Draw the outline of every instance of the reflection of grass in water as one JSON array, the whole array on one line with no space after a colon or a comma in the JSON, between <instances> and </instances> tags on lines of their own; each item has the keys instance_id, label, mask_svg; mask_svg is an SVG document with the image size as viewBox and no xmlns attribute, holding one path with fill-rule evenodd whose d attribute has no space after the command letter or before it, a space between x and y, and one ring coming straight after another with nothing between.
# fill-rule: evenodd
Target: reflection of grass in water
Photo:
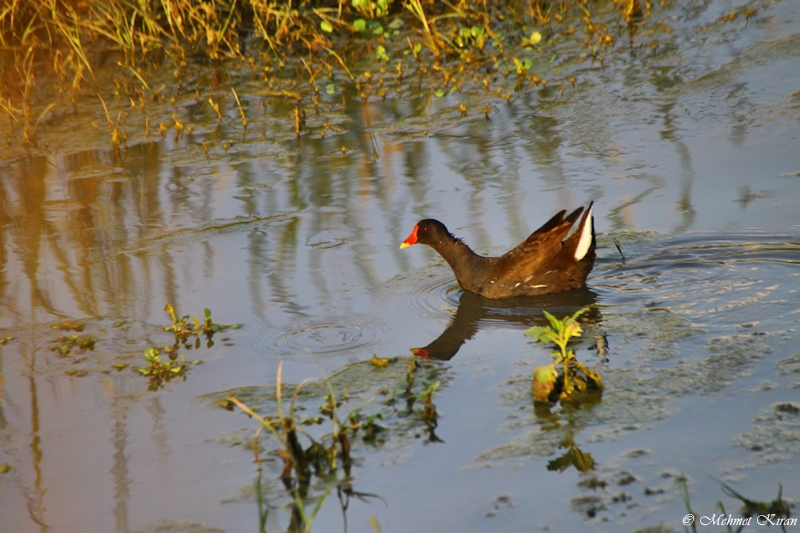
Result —
<instances>
[{"instance_id":1,"label":"reflection of grass in water","mask_svg":"<svg viewBox=\"0 0 800 533\"><path fill-rule=\"evenodd\" d=\"M6 56L0 65L0 107L21 130L25 148L36 147L37 129L48 120L86 104L77 97L113 86L117 118L111 111L111 94L97 94L106 110L97 110L94 125L105 120L109 124L111 145L116 149L129 138L138 143L137 131L143 125L149 137L151 122L163 139L174 128L176 142L184 132L183 117L175 115L175 105L188 100L185 85L193 86L195 102L214 109L221 127L223 120L218 94L211 99L199 92L236 81L216 72L198 81L188 63L203 59L237 59L232 69L263 77L267 86L230 87L243 135L231 137L243 141L255 114L254 95L283 100L294 114L292 133L340 131L332 121L320 117L320 73L332 73L325 92L332 95L344 92L333 74L355 82L357 99L386 98L390 85L406 92L419 83L419 76L430 78L430 93L439 97L470 87L510 103L515 97L506 85L513 85L515 90L545 86L548 81L533 72L538 68L547 69L567 41L573 49L568 55L578 63L605 61L603 55L617 53L613 45L646 17L639 1L563 2L553 14L538 1L527 6L514 2L459 4L390 0L330 4L323 0L278 3L253 0L232 3L220 0L201 3L185 0L130 3L123 0L82 3L76 6L44 0L14 2L0 14L0 42ZM491 108L487 102L459 103L454 109L459 119L483 107L487 117ZM570 72L561 82L551 80L549 87L576 88L575 73ZM110 75L93 58L97 51L119 70ZM178 69L167 77L152 66L166 67L165 57ZM366 74L356 77L348 64L363 68L362 61L368 63ZM548 29L544 33L522 29L528 23ZM33 69L32 50L46 57ZM386 74L385 61L395 64L396 76ZM11 68L22 63L28 68Z\"/></svg>"},{"instance_id":2,"label":"reflection of grass in water","mask_svg":"<svg viewBox=\"0 0 800 533\"><path fill-rule=\"evenodd\" d=\"M370 360L349 365L322 380L307 380L298 385L281 383L280 373L275 387L245 387L202 396L204 402L231 407L234 403L262 424L254 440L252 432L237 432L219 440L253 449L259 466L259 481L264 467L281 482L261 482L254 488L246 488L230 501L255 499L262 511L277 504L291 507L292 522L302 530L308 527L324 501L334 489L341 502L353 497L362 499L379 496L354 490L351 472L361 461L355 454L386 447L397 450L427 433L426 442L440 442L435 433L438 416L433 398L441 385L449 383L452 378L446 366L409 357L387 358L374 357ZM273 437L267 441L257 439L264 428ZM269 450L265 459L260 458L263 449ZM306 506L313 503L313 510L306 514ZM348 412L343 414L347 405L353 405Z\"/></svg>"},{"instance_id":3,"label":"reflection of grass in water","mask_svg":"<svg viewBox=\"0 0 800 533\"><path fill-rule=\"evenodd\" d=\"M724 482L716 480L725 495L742 503L739 510L740 516L736 517L727 512L722 501L718 501L717 506L721 514L716 514L716 509L710 512L698 513L692 509L686 477L682 475L676 480L680 483L685 507L688 513L684 518L683 522L685 531L695 533L700 529L710 525L725 526L728 532L741 532L748 526L797 526L797 518L791 518L791 510L795 505L783 499L783 488L779 485L777 499L770 501L759 501L753 500L743 495ZM785 532L785 527L780 528Z\"/></svg>"},{"instance_id":4,"label":"reflection of grass in water","mask_svg":"<svg viewBox=\"0 0 800 533\"><path fill-rule=\"evenodd\" d=\"M604 387L602 401L586 409L569 411L569 431L593 431L586 435L589 442L616 440L646 427L651 423L671 415L673 400L689 394L708 394L733 384L732 378L743 379L757 363L771 352L766 336L757 331L711 338L682 354L681 344L699 339L704 332L685 318L666 309L654 310L643 308L622 314L604 312L603 331L612 341L612 355L623 347L625 352L631 354L628 361L618 360L615 366L604 367L602 371ZM567 437L567 426L554 432L540 430L541 420L536 417L517 418L517 414L507 422L508 427L520 429L531 428L528 432L508 444L486 451L475 460L480 463L514 460L525 456L546 457L555 453L560 442ZM530 377L519 376L511 379L501 395L502 400L509 405L520 405L530 402ZM791 361L782 365L788 369Z\"/></svg>"},{"instance_id":5,"label":"reflection of grass in water","mask_svg":"<svg viewBox=\"0 0 800 533\"><path fill-rule=\"evenodd\" d=\"M741 378L762 358L770 352L769 347L760 335L736 335L728 337L710 340L707 346L708 356L682 360L669 367L628 369L603 368L604 387L602 401L584 410L576 410L569 413L569 431L580 429L585 433L592 427L593 432L587 436L589 442L615 440L645 428L651 423L669 416L673 412L670 403L679 397L689 394L704 394L714 392L732 384L731 377ZM509 420L508 426L514 428L531 428L531 432L517 439L513 443L484 452L476 460L480 462L496 462L528 456L543 457L552 455L567 434L541 431L539 418L532 417L527 419L515 418ZM530 378L518 377L509 381L509 388L500 396L504 401L513 405L528 402L530 397ZM684 335L676 335L675 339L681 339Z\"/></svg>"}]
</instances>

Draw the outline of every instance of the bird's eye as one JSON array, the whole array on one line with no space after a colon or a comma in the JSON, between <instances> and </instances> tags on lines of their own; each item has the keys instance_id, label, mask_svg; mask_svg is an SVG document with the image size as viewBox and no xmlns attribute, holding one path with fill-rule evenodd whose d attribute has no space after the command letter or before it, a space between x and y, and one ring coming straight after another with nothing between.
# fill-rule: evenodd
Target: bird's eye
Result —
<instances>
[{"instance_id":1,"label":"bird's eye","mask_svg":"<svg viewBox=\"0 0 800 533\"><path fill-rule=\"evenodd\" d=\"M423 227L423 232L428 232L428 228L427 227Z\"/></svg>"}]
</instances>

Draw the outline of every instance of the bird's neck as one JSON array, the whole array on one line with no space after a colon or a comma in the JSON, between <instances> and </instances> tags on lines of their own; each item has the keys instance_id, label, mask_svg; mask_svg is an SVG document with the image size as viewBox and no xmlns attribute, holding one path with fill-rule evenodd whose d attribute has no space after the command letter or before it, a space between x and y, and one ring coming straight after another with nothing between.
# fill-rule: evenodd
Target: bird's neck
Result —
<instances>
[{"instance_id":1,"label":"bird's neck","mask_svg":"<svg viewBox=\"0 0 800 533\"><path fill-rule=\"evenodd\" d=\"M460 285L467 290L471 290L470 285L477 281L474 275L479 272L480 267L487 259L475 253L470 247L460 240L451 235L449 235L431 246L445 259L452 269Z\"/></svg>"}]
</instances>

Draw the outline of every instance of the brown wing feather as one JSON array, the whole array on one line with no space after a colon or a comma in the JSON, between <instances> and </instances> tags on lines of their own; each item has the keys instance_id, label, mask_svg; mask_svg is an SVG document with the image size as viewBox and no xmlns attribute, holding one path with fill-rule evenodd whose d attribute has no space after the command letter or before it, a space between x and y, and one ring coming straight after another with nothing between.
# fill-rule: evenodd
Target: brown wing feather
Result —
<instances>
[{"instance_id":1,"label":"brown wing feather","mask_svg":"<svg viewBox=\"0 0 800 533\"><path fill-rule=\"evenodd\" d=\"M554 215L554 216L539 228L532 233L520 246L523 246L529 242L532 242L536 240L543 234L545 234L555 229L564 222L563 218L566 213L566 210L562 210Z\"/></svg>"},{"instance_id":2,"label":"brown wing feather","mask_svg":"<svg viewBox=\"0 0 800 533\"><path fill-rule=\"evenodd\" d=\"M566 211L560 212L529 236L526 241L502 256L496 258L491 277L497 279L502 279L507 283L525 282L527 278L540 276L545 274L547 270L566 268L559 256L564 248L562 243L585 208L581 207L572 212L568 217L561 219Z\"/></svg>"}]
</instances>

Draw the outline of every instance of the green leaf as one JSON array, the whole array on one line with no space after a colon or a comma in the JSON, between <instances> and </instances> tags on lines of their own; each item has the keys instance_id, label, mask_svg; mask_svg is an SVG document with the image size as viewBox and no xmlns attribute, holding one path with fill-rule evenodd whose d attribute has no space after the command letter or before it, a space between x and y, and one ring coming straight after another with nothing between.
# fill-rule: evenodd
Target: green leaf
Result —
<instances>
[{"instance_id":1,"label":"green leaf","mask_svg":"<svg viewBox=\"0 0 800 533\"><path fill-rule=\"evenodd\" d=\"M389 61L389 59L385 49L382 45L379 45L376 50L376 55L379 60Z\"/></svg>"},{"instance_id":2,"label":"green leaf","mask_svg":"<svg viewBox=\"0 0 800 533\"><path fill-rule=\"evenodd\" d=\"M329 21L323 20L320 24L321 29L325 32L330 33L333 31L333 27Z\"/></svg>"},{"instance_id":3,"label":"green leaf","mask_svg":"<svg viewBox=\"0 0 800 533\"><path fill-rule=\"evenodd\" d=\"M384 33L384 29L379 23L373 30L373 32L374 34L379 36L383 34Z\"/></svg>"},{"instance_id":4,"label":"green leaf","mask_svg":"<svg viewBox=\"0 0 800 533\"><path fill-rule=\"evenodd\" d=\"M545 309L543 312L545 316L550 323L552 327L556 331L560 331L562 328L562 322L554 316L547 311Z\"/></svg>"},{"instance_id":5,"label":"green leaf","mask_svg":"<svg viewBox=\"0 0 800 533\"><path fill-rule=\"evenodd\" d=\"M556 333L553 329L548 326L533 326L532 328L525 330L525 334L535 339L540 342L554 342L557 337Z\"/></svg>"},{"instance_id":6,"label":"green leaf","mask_svg":"<svg viewBox=\"0 0 800 533\"><path fill-rule=\"evenodd\" d=\"M472 26L470 30L472 36L477 38L478 37L483 35L484 33L484 28L482 27L476 26Z\"/></svg>"},{"instance_id":7,"label":"green leaf","mask_svg":"<svg viewBox=\"0 0 800 533\"><path fill-rule=\"evenodd\" d=\"M356 31L360 32L364 32L366 29L366 21L363 19L358 19L353 22L353 26Z\"/></svg>"},{"instance_id":8,"label":"green leaf","mask_svg":"<svg viewBox=\"0 0 800 533\"><path fill-rule=\"evenodd\" d=\"M550 327L544 326L534 326L524 331L525 334L534 338L541 342L550 342L544 339L545 335L552 334L556 333Z\"/></svg>"},{"instance_id":9,"label":"green leaf","mask_svg":"<svg viewBox=\"0 0 800 533\"><path fill-rule=\"evenodd\" d=\"M326 93L330 95L333 95L335 92L335 87L333 83L330 83L326 85Z\"/></svg>"},{"instance_id":10,"label":"green leaf","mask_svg":"<svg viewBox=\"0 0 800 533\"><path fill-rule=\"evenodd\" d=\"M446 93L445 89L439 89L435 91L435 96L440 98L444 96Z\"/></svg>"},{"instance_id":11,"label":"green leaf","mask_svg":"<svg viewBox=\"0 0 800 533\"><path fill-rule=\"evenodd\" d=\"M575 321L570 321L565 325L564 330L564 335L567 339L573 337L581 337L582 329L579 323Z\"/></svg>"},{"instance_id":12,"label":"green leaf","mask_svg":"<svg viewBox=\"0 0 800 533\"><path fill-rule=\"evenodd\" d=\"M558 373L554 364L545 366L539 366L534 370L532 380L532 390L535 401L545 402L549 401L549 397L553 390Z\"/></svg>"}]
</instances>

